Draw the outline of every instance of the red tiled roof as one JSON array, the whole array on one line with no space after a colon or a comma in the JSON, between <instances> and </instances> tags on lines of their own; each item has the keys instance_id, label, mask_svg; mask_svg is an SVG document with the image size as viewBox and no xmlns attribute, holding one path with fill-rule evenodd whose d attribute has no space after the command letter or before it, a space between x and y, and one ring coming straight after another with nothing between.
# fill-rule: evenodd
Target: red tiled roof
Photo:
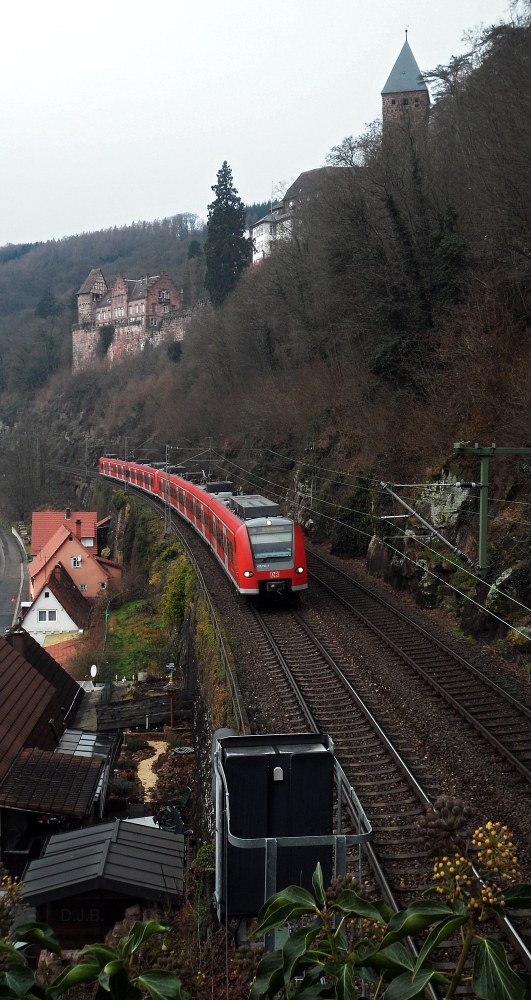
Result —
<instances>
[{"instance_id":1,"label":"red tiled roof","mask_svg":"<svg viewBox=\"0 0 531 1000\"><path fill-rule=\"evenodd\" d=\"M81 520L81 537L88 538L94 538L94 549L96 545L97 512L71 512L71 516L67 520L65 511L46 511L42 512L33 512L32 517L32 529L31 554L36 556L49 541L58 529L63 525L74 533L76 520Z\"/></svg>"},{"instance_id":2,"label":"red tiled roof","mask_svg":"<svg viewBox=\"0 0 531 1000\"><path fill-rule=\"evenodd\" d=\"M31 578L35 577L40 570L48 563L52 561L59 548L72 534L75 539L75 534L64 526L60 526L48 542L44 546L29 565L29 573ZM81 548L81 541L79 545Z\"/></svg>"},{"instance_id":3,"label":"red tiled roof","mask_svg":"<svg viewBox=\"0 0 531 1000\"><path fill-rule=\"evenodd\" d=\"M123 565L115 561L99 556L94 556L95 561L107 572L108 572L106 568L108 566L123 570Z\"/></svg>"},{"instance_id":4,"label":"red tiled roof","mask_svg":"<svg viewBox=\"0 0 531 1000\"><path fill-rule=\"evenodd\" d=\"M39 746L44 750L53 750L56 742L49 720L53 719L57 731L60 735L64 728L64 721L82 694L80 687L40 645L22 628L4 637L0 637L0 780L4 777L23 748Z\"/></svg>"},{"instance_id":5,"label":"red tiled roof","mask_svg":"<svg viewBox=\"0 0 531 1000\"><path fill-rule=\"evenodd\" d=\"M34 749L23 749L7 776L0 786L0 805L11 808L71 816L82 819L91 810L104 760Z\"/></svg>"}]
</instances>

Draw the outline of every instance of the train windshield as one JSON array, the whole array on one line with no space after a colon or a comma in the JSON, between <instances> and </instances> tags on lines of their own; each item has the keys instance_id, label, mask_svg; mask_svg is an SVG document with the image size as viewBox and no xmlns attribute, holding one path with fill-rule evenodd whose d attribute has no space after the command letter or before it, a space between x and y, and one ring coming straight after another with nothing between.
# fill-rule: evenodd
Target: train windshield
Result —
<instances>
[{"instance_id":1,"label":"train windshield","mask_svg":"<svg viewBox=\"0 0 531 1000\"><path fill-rule=\"evenodd\" d=\"M293 550L293 526L289 523L279 525L249 526L248 531L255 562L267 561L271 559L291 559Z\"/></svg>"}]
</instances>

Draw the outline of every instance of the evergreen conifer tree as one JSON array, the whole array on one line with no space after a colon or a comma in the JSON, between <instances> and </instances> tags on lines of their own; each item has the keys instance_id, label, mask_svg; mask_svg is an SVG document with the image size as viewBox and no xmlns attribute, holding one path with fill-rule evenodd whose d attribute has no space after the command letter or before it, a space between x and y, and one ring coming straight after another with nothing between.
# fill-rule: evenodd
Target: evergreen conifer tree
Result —
<instances>
[{"instance_id":1,"label":"evergreen conifer tree","mask_svg":"<svg viewBox=\"0 0 531 1000\"><path fill-rule=\"evenodd\" d=\"M217 184L211 187L216 196L214 201L208 206L207 237L204 247L206 266L205 284L210 294L212 302L215 306L221 305L236 285L240 275L250 262L252 251L252 241L244 236L246 216L244 205L233 184L232 170L225 160L217 175Z\"/></svg>"}]
</instances>

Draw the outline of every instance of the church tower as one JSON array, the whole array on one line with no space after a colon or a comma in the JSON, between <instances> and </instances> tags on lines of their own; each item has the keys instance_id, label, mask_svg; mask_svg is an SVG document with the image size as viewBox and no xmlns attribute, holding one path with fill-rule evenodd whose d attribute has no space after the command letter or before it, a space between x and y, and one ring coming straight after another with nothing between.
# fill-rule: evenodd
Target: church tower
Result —
<instances>
[{"instance_id":1,"label":"church tower","mask_svg":"<svg viewBox=\"0 0 531 1000\"><path fill-rule=\"evenodd\" d=\"M407 118L420 124L427 122L429 113L430 103L429 92L408 42L406 33L406 40L382 91L382 111L384 127L393 122L400 122Z\"/></svg>"}]
</instances>

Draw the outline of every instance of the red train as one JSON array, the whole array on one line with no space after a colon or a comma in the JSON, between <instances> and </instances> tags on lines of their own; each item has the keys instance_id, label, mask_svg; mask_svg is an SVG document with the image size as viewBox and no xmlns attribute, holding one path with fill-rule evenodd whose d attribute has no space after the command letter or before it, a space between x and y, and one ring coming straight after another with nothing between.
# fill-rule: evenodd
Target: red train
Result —
<instances>
[{"instance_id":1,"label":"red train","mask_svg":"<svg viewBox=\"0 0 531 1000\"><path fill-rule=\"evenodd\" d=\"M172 471L164 471L164 467L123 461L114 456L102 456L99 461L100 475L137 487L165 501L190 524L194 527L207 543L240 594L249 595L264 595L276 592L286 596L308 588L304 542L301 528L291 520L282 516L276 503L264 497L255 495L242 496L232 493L232 484L228 482L207 482L201 485L193 483Z\"/></svg>"}]
</instances>

